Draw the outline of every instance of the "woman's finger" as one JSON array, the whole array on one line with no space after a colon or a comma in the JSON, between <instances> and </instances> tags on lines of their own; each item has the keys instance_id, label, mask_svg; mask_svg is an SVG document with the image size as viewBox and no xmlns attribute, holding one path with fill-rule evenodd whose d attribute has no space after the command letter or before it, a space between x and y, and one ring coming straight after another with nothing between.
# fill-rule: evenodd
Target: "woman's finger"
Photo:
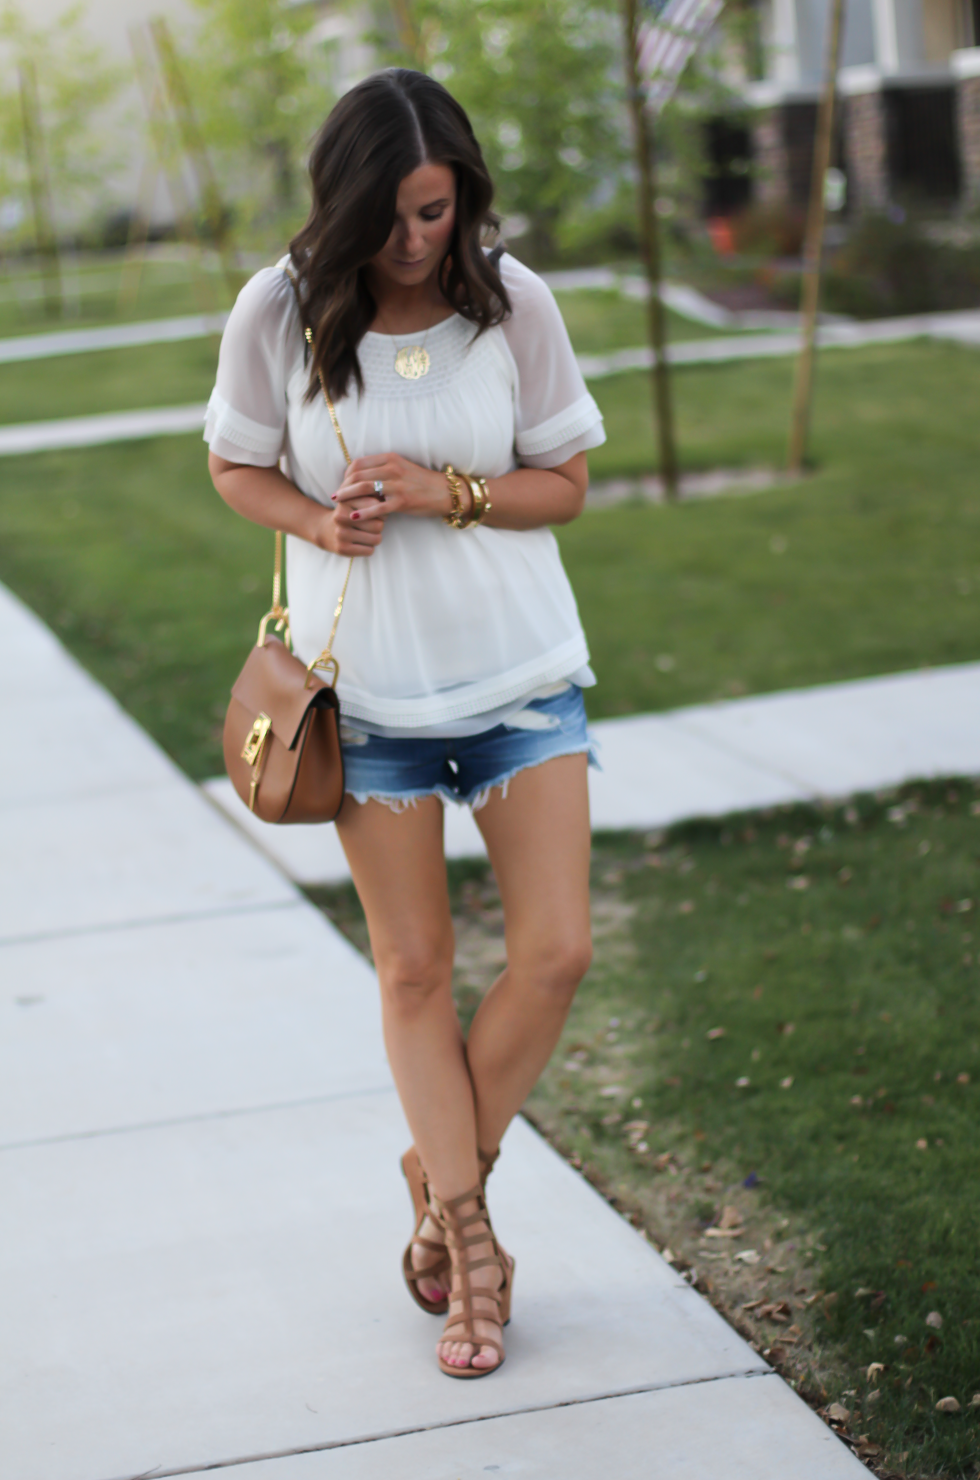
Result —
<instances>
[{"instance_id":1,"label":"woman's finger","mask_svg":"<svg viewBox=\"0 0 980 1480\"><path fill-rule=\"evenodd\" d=\"M334 516L338 524L350 528L353 520L354 527L360 526L370 528L374 533L383 530L384 520L392 510L387 504L379 505L364 501L353 508L348 504L337 504Z\"/></svg>"},{"instance_id":2,"label":"woman's finger","mask_svg":"<svg viewBox=\"0 0 980 1480\"><path fill-rule=\"evenodd\" d=\"M335 504L340 505L361 499L372 503L379 502L386 503L401 487L391 479L387 480L377 479L378 480L353 482L347 485L342 485L332 497Z\"/></svg>"},{"instance_id":3,"label":"woman's finger","mask_svg":"<svg viewBox=\"0 0 980 1480\"><path fill-rule=\"evenodd\" d=\"M380 534L365 534L362 538L362 533L356 526L352 529L337 531L337 553L346 556L361 554L371 554L380 545L382 537Z\"/></svg>"},{"instance_id":4,"label":"woman's finger","mask_svg":"<svg viewBox=\"0 0 980 1480\"><path fill-rule=\"evenodd\" d=\"M348 467L347 472L355 477L362 477L368 474L372 477L379 476L378 469L386 467L393 472L397 470L403 461L398 454L386 453L359 457L353 460Z\"/></svg>"},{"instance_id":5,"label":"woman's finger","mask_svg":"<svg viewBox=\"0 0 980 1480\"><path fill-rule=\"evenodd\" d=\"M370 504L359 507L350 513L349 517L351 521L360 522L371 519L383 520L390 513L397 512L389 502Z\"/></svg>"}]
</instances>

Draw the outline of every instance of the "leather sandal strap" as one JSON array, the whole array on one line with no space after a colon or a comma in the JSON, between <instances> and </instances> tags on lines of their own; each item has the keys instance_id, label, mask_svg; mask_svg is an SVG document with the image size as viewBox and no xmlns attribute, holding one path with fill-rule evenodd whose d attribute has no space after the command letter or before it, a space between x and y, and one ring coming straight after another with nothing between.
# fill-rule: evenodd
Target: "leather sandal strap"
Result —
<instances>
[{"instance_id":1,"label":"leather sandal strap","mask_svg":"<svg viewBox=\"0 0 980 1480\"><path fill-rule=\"evenodd\" d=\"M446 1200L439 1199L433 1193L433 1202L446 1213L452 1214L458 1208L470 1201L476 1200L482 1204L483 1196L482 1186L478 1183L475 1187L455 1198Z\"/></svg>"},{"instance_id":2,"label":"leather sandal strap","mask_svg":"<svg viewBox=\"0 0 980 1480\"><path fill-rule=\"evenodd\" d=\"M447 1247L445 1243L439 1243L416 1235L411 1242L413 1247L418 1246L432 1252L443 1254Z\"/></svg>"},{"instance_id":3,"label":"leather sandal strap","mask_svg":"<svg viewBox=\"0 0 980 1480\"><path fill-rule=\"evenodd\" d=\"M448 1271L451 1267L451 1261L447 1260L418 1268L413 1265L405 1268L405 1277L415 1284L422 1280L428 1280L435 1279Z\"/></svg>"},{"instance_id":4,"label":"leather sandal strap","mask_svg":"<svg viewBox=\"0 0 980 1480\"><path fill-rule=\"evenodd\" d=\"M502 1344L494 1338L477 1336L473 1334L455 1335L446 1327L440 1340L469 1344L478 1349L488 1347L495 1351L502 1360L506 1354Z\"/></svg>"},{"instance_id":5,"label":"leather sandal strap","mask_svg":"<svg viewBox=\"0 0 980 1480\"><path fill-rule=\"evenodd\" d=\"M500 1268L500 1262L497 1256L489 1256L474 1261L470 1261L467 1266L467 1275L482 1268L496 1267Z\"/></svg>"},{"instance_id":6,"label":"leather sandal strap","mask_svg":"<svg viewBox=\"0 0 980 1480\"><path fill-rule=\"evenodd\" d=\"M479 1232L468 1236L454 1240L454 1247L460 1250L464 1250L482 1243L493 1242L491 1232Z\"/></svg>"},{"instance_id":7,"label":"leather sandal strap","mask_svg":"<svg viewBox=\"0 0 980 1480\"><path fill-rule=\"evenodd\" d=\"M463 1216L455 1216L451 1219L454 1229L462 1230L476 1223L486 1220L486 1212L485 1207L481 1205L473 1213Z\"/></svg>"}]
</instances>

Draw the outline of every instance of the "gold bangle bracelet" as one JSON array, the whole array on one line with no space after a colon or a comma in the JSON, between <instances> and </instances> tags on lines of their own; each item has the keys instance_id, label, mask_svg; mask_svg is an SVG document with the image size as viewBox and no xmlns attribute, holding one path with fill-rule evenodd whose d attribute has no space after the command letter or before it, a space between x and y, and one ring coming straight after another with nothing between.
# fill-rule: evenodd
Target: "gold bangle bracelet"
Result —
<instances>
[{"instance_id":1,"label":"gold bangle bracelet","mask_svg":"<svg viewBox=\"0 0 980 1480\"><path fill-rule=\"evenodd\" d=\"M461 494L462 479L450 464L445 464L442 469L446 477L452 505L451 512L443 517L444 522L456 529L466 528L470 521L468 517L464 515Z\"/></svg>"},{"instance_id":2,"label":"gold bangle bracelet","mask_svg":"<svg viewBox=\"0 0 980 1480\"><path fill-rule=\"evenodd\" d=\"M472 510L469 522L474 525L479 524L492 507L488 495L486 479L475 475L464 475L471 491L473 502Z\"/></svg>"}]
</instances>

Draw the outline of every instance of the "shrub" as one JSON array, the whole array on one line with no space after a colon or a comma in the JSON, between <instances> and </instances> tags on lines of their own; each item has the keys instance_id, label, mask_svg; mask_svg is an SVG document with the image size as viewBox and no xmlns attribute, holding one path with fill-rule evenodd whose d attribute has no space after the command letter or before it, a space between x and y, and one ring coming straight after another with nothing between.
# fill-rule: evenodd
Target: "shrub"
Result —
<instances>
[{"instance_id":1,"label":"shrub","mask_svg":"<svg viewBox=\"0 0 980 1480\"><path fill-rule=\"evenodd\" d=\"M858 223L845 246L830 265L824 277L823 304L827 309L867 318L979 307L980 303L980 245L960 246L933 240L919 222L882 215L868 215Z\"/></svg>"}]
</instances>

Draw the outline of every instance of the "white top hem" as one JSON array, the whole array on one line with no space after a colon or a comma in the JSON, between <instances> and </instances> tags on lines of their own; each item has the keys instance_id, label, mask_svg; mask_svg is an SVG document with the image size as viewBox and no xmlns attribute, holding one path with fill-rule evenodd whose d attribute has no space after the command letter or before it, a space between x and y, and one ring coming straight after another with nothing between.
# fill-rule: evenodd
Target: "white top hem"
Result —
<instances>
[{"instance_id":1,"label":"white top hem","mask_svg":"<svg viewBox=\"0 0 980 1480\"><path fill-rule=\"evenodd\" d=\"M283 431L279 428L266 426L239 413L221 397L217 390L213 390L209 399L206 417L204 440L211 446L216 439L232 444L237 448L269 458L273 464L278 460L283 442Z\"/></svg>"},{"instance_id":2,"label":"white top hem","mask_svg":"<svg viewBox=\"0 0 980 1480\"><path fill-rule=\"evenodd\" d=\"M342 675L336 687L343 716L395 729L413 730L452 722L498 709L529 694L540 685L565 678L590 661L584 636L577 636L559 648L494 679L467 685L464 697L451 702L445 693L418 699L399 700L388 698L382 699L345 686Z\"/></svg>"}]
</instances>

